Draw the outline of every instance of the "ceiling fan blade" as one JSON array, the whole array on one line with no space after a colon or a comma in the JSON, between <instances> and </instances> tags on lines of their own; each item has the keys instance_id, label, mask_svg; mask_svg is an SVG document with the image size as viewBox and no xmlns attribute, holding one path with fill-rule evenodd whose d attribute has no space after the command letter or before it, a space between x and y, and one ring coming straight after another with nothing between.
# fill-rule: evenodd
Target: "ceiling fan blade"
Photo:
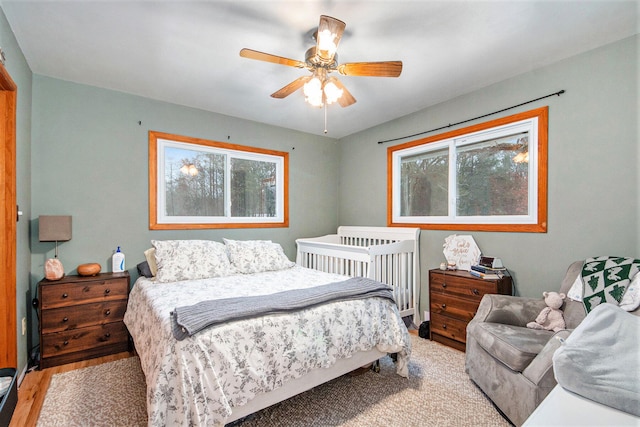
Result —
<instances>
[{"instance_id":1,"label":"ceiling fan blade","mask_svg":"<svg viewBox=\"0 0 640 427\"><path fill-rule=\"evenodd\" d=\"M338 73L349 76L364 76L387 77L398 77L402 71L402 61L385 61L383 62L370 62L348 63L342 64L337 67Z\"/></svg>"},{"instance_id":2,"label":"ceiling fan blade","mask_svg":"<svg viewBox=\"0 0 640 427\"><path fill-rule=\"evenodd\" d=\"M289 66L300 68L305 68L308 66L304 62L283 57L261 52L251 49L243 48L240 52L240 56L250 59L258 60Z\"/></svg>"},{"instance_id":3,"label":"ceiling fan blade","mask_svg":"<svg viewBox=\"0 0 640 427\"><path fill-rule=\"evenodd\" d=\"M342 82L335 77L331 77L328 81L334 83L337 87L343 91L342 96L337 100L341 107L347 107L355 103L356 99L352 95L346 88L342 83Z\"/></svg>"},{"instance_id":4,"label":"ceiling fan blade","mask_svg":"<svg viewBox=\"0 0 640 427\"><path fill-rule=\"evenodd\" d=\"M281 99L286 97L302 87L304 84L312 78L312 76L303 76L293 81L287 85L272 94L271 93L271 97Z\"/></svg>"},{"instance_id":5,"label":"ceiling fan blade","mask_svg":"<svg viewBox=\"0 0 640 427\"><path fill-rule=\"evenodd\" d=\"M346 25L343 21L337 19L326 15L321 15L316 37L317 44L316 47L316 57L323 63L329 63L333 62L337 47L344 32Z\"/></svg>"}]
</instances>

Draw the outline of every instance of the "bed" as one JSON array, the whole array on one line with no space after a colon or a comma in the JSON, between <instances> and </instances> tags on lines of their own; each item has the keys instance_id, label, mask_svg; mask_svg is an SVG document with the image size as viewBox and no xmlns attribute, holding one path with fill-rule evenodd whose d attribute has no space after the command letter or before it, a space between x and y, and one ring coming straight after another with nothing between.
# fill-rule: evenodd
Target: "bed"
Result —
<instances>
[{"instance_id":1,"label":"bed","mask_svg":"<svg viewBox=\"0 0 640 427\"><path fill-rule=\"evenodd\" d=\"M342 274L353 277L358 276L368 277L390 285L394 288L394 295L402 317L413 316L414 324L420 324L420 319L418 306L420 297L420 257L419 253L420 229L407 227L382 227L340 226L335 234L318 237L296 239L297 249L296 263L302 266L327 272Z\"/></svg>"},{"instance_id":2,"label":"bed","mask_svg":"<svg viewBox=\"0 0 640 427\"><path fill-rule=\"evenodd\" d=\"M140 277L132 288L124 320L135 344L147 384L147 409L150 426L179 425L216 426L231 422L372 362L391 353L397 353L397 373L407 377L410 352L410 339L396 304L389 299L373 297L336 301L299 310L240 319L211 326L180 340L176 338L176 314L183 308L205 301L252 298L295 289L313 289L318 286L334 286L347 280L345 276L302 267L288 260L279 245L268 241L230 241L220 242L194 241L152 241L155 251L155 277Z\"/></svg>"}]
</instances>

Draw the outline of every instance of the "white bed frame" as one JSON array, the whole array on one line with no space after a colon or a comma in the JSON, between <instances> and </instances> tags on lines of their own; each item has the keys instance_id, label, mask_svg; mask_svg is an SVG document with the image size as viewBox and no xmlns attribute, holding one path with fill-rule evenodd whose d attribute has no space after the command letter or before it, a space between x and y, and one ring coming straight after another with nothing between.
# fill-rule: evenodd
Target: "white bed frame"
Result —
<instances>
[{"instance_id":1,"label":"white bed frame","mask_svg":"<svg viewBox=\"0 0 640 427\"><path fill-rule=\"evenodd\" d=\"M362 351L355 354L351 358L338 360L334 365L328 368L319 368L311 371L302 377L293 380L288 382L281 387L270 392L258 395L246 404L237 408L233 408L231 416L225 422L230 423L301 393L332 380L359 368L375 362L379 359L387 355L374 348L368 351Z\"/></svg>"},{"instance_id":2,"label":"white bed frame","mask_svg":"<svg viewBox=\"0 0 640 427\"><path fill-rule=\"evenodd\" d=\"M382 227L340 226L336 234L319 237L297 239L297 252L296 263L302 266L326 272L346 275L352 277L367 277L394 286L394 295L402 317L412 316L415 324L420 324L418 304L420 296L420 267L419 246L420 228Z\"/></svg>"}]
</instances>

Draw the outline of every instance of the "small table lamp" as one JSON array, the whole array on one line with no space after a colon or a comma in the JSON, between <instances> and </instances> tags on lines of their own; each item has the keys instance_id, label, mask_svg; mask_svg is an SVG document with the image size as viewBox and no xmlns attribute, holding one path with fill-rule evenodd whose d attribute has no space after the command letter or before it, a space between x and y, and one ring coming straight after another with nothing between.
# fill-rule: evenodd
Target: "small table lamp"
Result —
<instances>
[{"instance_id":1,"label":"small table lamp","mask_svg":"<svg viewBox=\"0 0 640 427\"><path fill-rule=\"evenodd\" d=\"M58 258L58 242L67 241L71 240L72 236L72 216L63 216L41 215L39 218L39 241L44 242L48 242L55 241L55 258L47 260L45 264L45 278L49 280L60 280L64 275L64 270L62 265Z\"/></svg>"}]
</instances>

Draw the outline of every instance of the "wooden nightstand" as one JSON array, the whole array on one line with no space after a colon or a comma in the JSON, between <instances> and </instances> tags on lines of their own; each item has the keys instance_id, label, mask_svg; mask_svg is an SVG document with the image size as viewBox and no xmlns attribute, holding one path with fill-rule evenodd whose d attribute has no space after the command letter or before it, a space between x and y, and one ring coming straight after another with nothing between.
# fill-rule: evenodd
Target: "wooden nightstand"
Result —
<instances>
[{"instance_id":1,"label":"wooden nightstand","mask_svg":"<svg viewBox=\"0 0 640 427\"><path fill-rule=\"evenodd\" d=\"M480 302L484 294L497 294L512 295L512 282L511 277L506 275L502 278L497 280L490 280L478 278L465 271L448 271L435 269L429 271L430 330L430 339L463 351L466 351L466 326L475 315Z\"/></svg>"},{"instance_id":2,"label":"wooden nightstand","mask_svg":"<svg viewBox=\"0 0 640 427\"><path fill-rule=\"evenodd\" d=\"M128 272L121 273L106 273L85 277L71 275L55 281L44 279L38 283L40 331L40 350L41 354L40 369L129 350L129 336L123 318L127 306L130 278Z\"/></svg>"}]
</instances>

